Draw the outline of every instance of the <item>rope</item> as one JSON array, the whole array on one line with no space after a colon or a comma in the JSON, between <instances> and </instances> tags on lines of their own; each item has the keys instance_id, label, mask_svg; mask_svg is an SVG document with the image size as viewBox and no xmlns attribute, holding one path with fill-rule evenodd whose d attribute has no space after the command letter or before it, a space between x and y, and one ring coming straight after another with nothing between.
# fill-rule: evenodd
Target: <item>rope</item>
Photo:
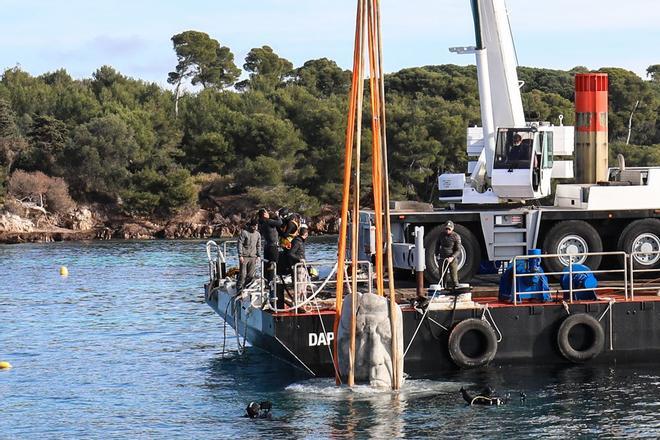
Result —
<instances>
[{"instance_id":1,"label":"rope","mask_svg":"<svg viewBox=\"0 0 660 440\"><path fill-rule=\"evenodd\" d=\"M570 312L568 304L567 305L566 301L562 300L562 304L567 314L570 315Z\"/></svg>"},{"instance_id":2,"label":"rope","mask_svg":"<svg viewBox=\"0 0 660 440\"><path fill-rule=\"evenodd\" d=\"M441 274L439 281L439 283L442 290L444 287L444 277L446 274L449 268L450 264L446 258L444 258L442 263L442 267Z\"/></svg>"},{"instance_id":3,"label":"rope","mask_svg":"<svg viewBox=\"0 0 660 440\"><path fill-rule=\"evenodd\" d=\"M423 322L429 311L430 307L428 306L427 306L421 319L409 343L404 352L403 357L405 360L406 355L414 340ZM429 306L431 301L432 302L436 295L439 291L439 289L435 289L430 301L429 302Z\"/></svg>"},{"instance_id":4,"label":"rope","mask_svg":"<svg viewBox=\"0 0 660 440\"><path fill-rule=\"evenodd\" d=\"M498 343L502 341L503 337L503 336L501 332L496 324L494 319L488 306L488 304L485 304L482 312L482 316L481 318L482 320L487 322L497 333L499 335L497 341ZM486 317L486 312L490 318L490 322Z\"/></svg>"},{"instance_id":5,"label":"rope","mask_svg":"<svg viewBox=\"0 0 660 440\"><path fill-rule=\"evenodd\" d=\"M430 304L438 293L443 287L443 283L444 277L449 268L450 264L445 258L442 264L442 271L439 282L440 289L437 288L435 289L427 307L423 314L409 343L404 352L403 357L405 359L407 353L417 335L419 330L421 326L428 314L430 308ZM431 318L428 318L435 324L447 331L448 328L440 324ZM454 306L455 311L457 297L455 297ZM416 310L420 312L417 308Z\"/></svg>"},{"instance_id":6,"label":"rope","mask_svg":"<svg viewBox=\"0 0 660 440\"><path fill-rule=\"evenodd\" d=\"M244 328L243 343L241 349L241 354L245 352L247 337L248 320L252 310L251 308L248 308L247 311L244 322L245 322Z\"/></svg>"},{"instance_id":7,"label":"rope","mask_svg":"<svg viewBox=\"0 0 660 440\"><path fill-rule=\"evenodd\" d=\"M239 328L238 325L238 311L239 309L237 304L238 302L236 297L232 298L233 303L232 310L234 317L234 327L236 336L237 346L237 351L239 355L243 355L243 349L241 348Z\"/></svg>"},{"instance_id":8,"label":"rope","mask_svg":"<svg viewBox=\"0 0 660 440\"><path fill-rule=\"evenodd\" d=\"M333 354L331 346L331 344L328 344L327 346L335 373L335 377L339 378L340 383L341 385L341 377L337 369L337 367L335 363ZM327 336L327 334L318 303L319 302L315 300L315 304L317 309L317 313L320 321L323 332L323 334Z\"/></svg>"},{"instance_id":9,"label":"rope","mask_svg":"<svg viewBox=\"0 0 660 440\"><path fill-rule=\"evenodd\" d=\"M449 331L449 328L444 326L433 319L434 318L428 317L428 320L433 323L440 327L441 328L446 331Z\"/></svg>"},{"instance_id":10,"label":"rope","mask_svg":"<svg viewBox=\"0 0 660 440\"><path fill-rule=\"evenodd\" d=\"M238 300L238 295L235 295L228 304L233 304L232 309L233 314L234 318L234 327L236 336L237 346L237 351L239 355L242 355L245 351L247 336L248 318L252 308L248 308L244 321L244 330L243 343L241 343L238 322L238 313L240 309L240 304Z\"/></svg>"},{"instance_id":11,"label":"rope","mask_svg":"<svg viewBox=\"0 0 660 440\"><path fill-rule=\"evenodd\" d=\"M297 356L276 336L274 338L304 367L308 372L314 376L316 376L316 375L301 359Z\"/></svg>"},{"instance_id":12,"label":"rope","mask_svg":"<svg viewBox=\"0 0 660 440\"><path fill-rule=\"evenodd\" d=\"M333 276L337 269L337 264L336 262L328 276L315 292L303 302L297 306L280 309L276 307L274 308L270 305L267 307L277 313L281 313L293 311L305 306L315 299L319 293L323 290L332 276Z\"/></svg>"},{"instance_id":13,"label":"rope","mask_svg":"<svg viewBox=\"0 0 660 440\"><path fill-rule=\"evenodd\" d=\"M224 315L223 324L224 322L223 329L223 339L221 357L224 358L226 350L226 338L227 318L228 310L231 303L231 301L229 301L226 306Z\"/></svg>"},{"instance_id":14,"label":"rope","mask_svg":"<svg viewBox=\"0 0 660 440\"><path fill-rule=\"evenodd\" d=\"M605 315L609 312L609 335L610 345L609 349L613 351L613 321L612 306L615 302L615 300L611 298L608 302L608 306L598 319L599 323Z\"/></svg>"}]
</instances>

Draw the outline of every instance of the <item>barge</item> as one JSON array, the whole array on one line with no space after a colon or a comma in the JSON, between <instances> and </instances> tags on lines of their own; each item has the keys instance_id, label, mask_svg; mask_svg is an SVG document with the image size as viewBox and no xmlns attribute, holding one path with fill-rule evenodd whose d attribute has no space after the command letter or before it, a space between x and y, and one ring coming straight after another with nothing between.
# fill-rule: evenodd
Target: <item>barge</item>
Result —
<instances>
[{"instance_id":1,"label":"barge","mask_svg":"<svg viewBox=\"0 0 660 440\"><path fill-rule=\"evenodd\" d=\"M631 264L632 256L625 255L623 264L616 268L594 272L596 276L608 279L595 288L563 288L553 281L546 292L516 292L511 300L501 300L492 281L487 286L477 286L454 295L441 289L429 289L429 302L424 307L410 300L411 290L397 289L397 302L403 315L404 357L404 372L413 377L438 375L451 370L480 367L485 368L528 363L541 364L616 363L660 360L660 285ZM205 287L205 302L235 330L240 345L251 344L313 376L326 377L335 376L332 349L335 337L332 331L336 314L333 283L336 278L333 270L324 279L312 282L307 297L291 299L291 304L275 311L268 304L268 294L264 280L258 280L238 294L235 288L235 278L226 274L226 248L209 241L207 247L209 258L209 279ZM365 291L369 290L371 276L366 262L362 282ZM592 291L596 299L578 300L579 292ZM295 291L295 280L291 280L290 291ZM285 291L283 284L278 280L280 292ZM518 273L514 278L525 277Z\"/></svg>"}]
</instances>

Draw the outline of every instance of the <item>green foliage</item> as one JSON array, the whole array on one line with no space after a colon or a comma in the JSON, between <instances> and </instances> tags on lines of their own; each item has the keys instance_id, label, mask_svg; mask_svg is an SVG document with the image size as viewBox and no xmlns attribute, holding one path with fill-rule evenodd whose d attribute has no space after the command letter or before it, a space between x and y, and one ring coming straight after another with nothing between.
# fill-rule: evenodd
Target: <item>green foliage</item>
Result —
<instances>
[{"instance_id":1,"label":"green foliage","mask_svg":"<svg viewBox=\"0 0 660 440\"><path fill-rule=\"evenodd\" d=\"M255 206L287 207L293 211L308 216L317 215L320 211L320 205L317 199L307 194L303 189L296 187L291 187L284 185L280 185L272 187L251 187L247 188L247 195L253 202Z\"/></svg>"},{"instance_id":2,"label":"green foliage","mask_svg":"<svg viewBox=\"0 0 660 440\"><path fill-rule=\"evenodd\" d=\"M158 171L150 167L139 171L132 176L130 186L126 189L121 191L122 207L128 214L150 215L155 213L160 214L170 214L175 213L180 209L191 204L194 200L196 193L195 186L188 171L180 168L173 168L168 170Z\"/></svg>"},{"instance_id":3,"label":"green foliage","mask_svg":"<svg viewBox=\"0 0 660 440\"><path fill-rule=\"evenodd\" d=\"M235 192L236 185L235 180L233 175L220 175L216 173L201 173L193 176L193 182L198 189L200 200L210 197L220 197L229 195Z\"/></svg>"},{"instance_id":4,"label":"green foliage","mask_svg":"<svg viewBox=\"0 0 660 440\"><path fill-rule=\"evenodd\" d=\"M293 67L291 62L278 56L269 46L265 45L260 48L253 48L247 55L243 67L250 75L250 80L241 82L237 86L241 89L269 90L281 84L287 76L291 74Z\"/></svg>"},{"instance_id":5,"label":"green foliage","mask_svg":"<svg viewBox=\"0 0 660 440\"><path fill-rule=\"evenodd\" d=\"M221 46L219 42L205 33L191 30L172 36L173 47L177 55L178 63L174 71L169 73L168 82L179 87L183 80L190 79L193 85L201 84L204 88L213 87L220 89L232 85L240 75L240 71L234 63L234 56L228 47Z\"/></svg>"},{"instance_id":6,"label":"green foliage","mask_svg":"<svg viewBox=\"0 0 660 440\"><path fill-rule=\"evenodd\" d=\"M528 120L541 121L547 121L559 126L559 116L563 114L563 125L573 125L575 118L575 111L574 104L570 101L557 93L545 92L534 88L531 92L523 93L523 101L526 111Z\"/></svg>"},{"instance_id":7,"label":"green foliage","mask_svg":"<svg viewBox=\"0 0 660 440\"><path fill-rule=\"evenodd\" d=\"M261 155L253 159L246 159L244 164L241 168L237 170L236 177L236 183L242 188L250 186L274 186L280 184L283 179L284 170L282 161L275 158Z\"/></svg>"},{"instance_id":8,"label":"green foliage","mask_svg":"<svg viewBox=\"0 0 660 440\"><path fill-rule=\"evenodd\" d=\"M67 141L68 131L64 122L59 120L54 117L46 115L36 115L33 119L33 124L27 138L29 147L22 154L17 165L19 168L30 171L40 170L50 175L63 175L63 168L57 163L63 160L62 155Z\"/></svg>"},{"instance_id":9,"label":"green foliage","mask_svg":"<svg viewBox=\"0 0 660 440\"><path fill-rule=\"evenodd\" d=\"M71 140L66 149L65 155L71 171L70 182L75 194L81 197L90 193L109 200L116 200L120 190L127 186L131 177L131 169L139 155L139 147L134 138L132 130L116 114L94 119L88 123L78 127L73 131Z\"/></svg>"},{"instance_id":10,"label":"green foliage","mask_svg":"<svg viewBox=\"0 0 660 440\"><path fill-rule=\"evenodd\" d=\"M14 112L17 116L16 122L19 126L21 134L28 131L30 120L22 117L25 115L31 115L36 113L43 114L49 114L53 112L56 100L55 95L52 90L43 80L31 76L17 67L5 71L0 82L5 86L9 96L9 101ZM21 121L25 121L28 123L21 126Z\"/></svg>"},{"instance_id":11,"label":"green foliage","mask_svg":"<svg viewBox=\"0 0 660 440\"><path fill-rule=\"evenodd\" d=\"M7 177L4 167L0 167L0 208L4 205L6 193Z\"/></svg>"},{"instance_id":12,"label":"green foliage","mask_svg":"<svg viewBox=\"0 0 660 440\"><path fill-rule=\"evenodd\" d=\"M660 143L660 137L657 129L660 124L659 114L660 110L660 91L654 88L652 82L644 81L634 73L620 68L603 68L598 71L608 73L609 85L609 138L611 142L627 140L628 126L631 115L633 113L632 122L633 128L630 142L634 144L643 145L647 144Z\"/></svg>"},{"instance_id":13,"label":"green foliage","mask_svg":"<svg viewBox=\"0 0 660 440\"><path fill-rule=\"evenodd\" d=\"M18 127L16 126L15 117L14 113L9 104L6 100L0 98L0 137L4 137L4 138L16 136L18 135Z\"/></svg>"},{"instance_id":14,"label":"green foliage","mask_svg":"<svg viewBox=\"0 0 660 440\"><path fill-rule=\"evenodd\" d=\"M651 145L647 146L633 145L627 145L622 142L609 143L609 160L611 165L616 166L618 154L622 154L625 159L625 163L627 167L643 166L658 166L660 163L660 145Z\"/></svg>"},{"instance_id":15,"label":"green foliage","mask_svg":"<svg viewBox=\"0 0 660 440\"><path fill-rule=\"evenodd\" d=\"M10 173L16 160L27 147L27 145L23 137L20 135L14 112L9 105L4 99L0 98L0 167L4 168L3 175L6 176ZM4 181L0 181L1 185Z\"/></svg>"},{"instance_id":16,"label":"green foliage","mask_svg":"<svg viewBox=\"0 0 660 440\"><path fill-rule=\"evenodd\" d=\"M243 63L249 79L235 84L240 74L230 50L203 32L186 31L171 37L178 64L167 79L175 91L128 77L109 66L101 66L89 79L75 80L63 69L34 77L19 68L6 69L0 78L0 201L3 184L14 170L38 171L65 179L76 200L118 204L127 213L145 215L168 215L194 202L198 191L200 198L247 193L247 198L257 205L284 206L309 214L317 212L321 203L336 204L340 201L350 72L341 69L334 61L325 58L310 60L298 68L266 46L251 49ZM464 172L467 166L465 128L481 122L475 66L442 65L404 69L385 76L390 182L393 199L437 201L437 173ZM611 154L624 153L629 165L660 165L660 64L647 68L648 81L624 69L604 68L610 77L609 128ZM569 71L520 67L524 107L529 119L547 120L557 125L560 113L566 126L574 122L574 75L588 70L579 65ZM370 101L365 98L363 117L363 188L370 188ZM185 80L202 87L194 93L182 93L179 87ZM624 144L632 114L631 146Z\"/></svg>"},{"instance_id":17,"label":"green foliage","mask_svg":"<svg viewBox=\"0 0 660 440\"><path fill-rule=\"evenodd\" d=\"M646 71L647 72L647 76L651 78L652 81L656 82L660 82L660 64L656 64L648 67Z\"/></svg>"},{"instance_id":18,"label":"green foliage","mask_svg":"<svg viewBox=\"0 0 660 440\"><path fill-rule=\"evenodd\" d=\"M351 72L343 70L333 61L326 58L322 58L305 62L303 66L294 70L293 75L293 79L295 83L302 86L312 93L317 96L326 98L334 94L348 95L351 79Z\"/></svg>"},{"instance_id":19,"label":"green foliage","mask_svg":"<svg viewBox=\"0 0 660 440\"><path fill-rule=\"evenodd\" d=\"M574 79L575 73L579 73L577 68L570 72L558 70L544 69L525 67L518 67L519 80L525 82L522 88L523 92L531 92L535 90L547 93L554 93L572 102L574 94Z\"/></svg>"}]
</instances>

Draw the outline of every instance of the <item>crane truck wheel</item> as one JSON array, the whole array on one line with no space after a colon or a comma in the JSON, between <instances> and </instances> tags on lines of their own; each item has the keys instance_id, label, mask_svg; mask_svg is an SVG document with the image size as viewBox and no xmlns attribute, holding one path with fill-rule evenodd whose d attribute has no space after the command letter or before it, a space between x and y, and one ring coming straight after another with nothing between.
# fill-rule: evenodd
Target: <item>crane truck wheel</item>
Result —
<instances>
[{"instance_id":1,"label":"crane truck wheel","mask_svg":"<svg viewBox=\"0 0 660 440\"><path fill-rule=\"evenodd\" d=\"M633 222L624 229L618 241L617 249L628 253L631 257L634 269L660 269L660 220L656 219L641 219ZM654 277L658 276L657 273L651 272L635 274L636 277L645 275ZM623 264L623 258L619 261Z\"/></svg>"},{"instance_id":2,"label":"crane truck wheel","mask_svg":"<svg viewBox=\"0 0 660 440\"><path fill-rule=\"evenodd\" d=\"M543 242L543 254L556 254L560 257L544 258L543 263L547 272L560 272L569 265L571 254L595 253L602 252L603 248L602 241L596 229L588 223L580 220L569 220L560 222L556 224L545 234L545 238ZM601 255L596 255L586 256L582 255L574 257L573 264L582 264L587 266L593 270L597 270L600 265L602 257ZM559 275L553 275L554 278L559 278Z\"/></svg>"},{"instance_id":3,"label":"crane truck wheel","mask_svg":"<svg viewBox=\"0 0 660 440\"><path fill-rule=\"evenodd\" d=\"M472 232L462 225L456 224L454 230L461 238L461 252L458 258L458 273L460 282L470 282L474 275L478 272L481 258L481 252L478 240ZM424 242L424 246L426 250L426 255L424 276L427 283L434 284L439 282L440 274L440 263L437 258L438 252L438 243L440 236L445 232L442 224L432 229L425 237Z\"/></svg>"}]
</instances>

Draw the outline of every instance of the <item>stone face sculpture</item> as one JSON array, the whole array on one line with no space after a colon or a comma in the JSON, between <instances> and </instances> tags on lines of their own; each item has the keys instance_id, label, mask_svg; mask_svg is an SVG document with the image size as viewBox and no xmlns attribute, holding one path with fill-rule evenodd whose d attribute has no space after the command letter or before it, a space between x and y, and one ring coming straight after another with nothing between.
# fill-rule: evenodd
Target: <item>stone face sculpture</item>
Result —
<instances>
[{"instance_id":1,"label":"stone face sculpture","mask_svg":"<svg viewBox=\"0 0 660 440\"><path fill-rule=\"evenodd\" d=\"M356 322L356 354L354 375L356 383L367 383L372 386L390 388L392 384L392 373L393 365L391 345L392 336L389 315L389 303L387 298L370 293L358 293L358 298ZM349 363L351 305L352 297L348 294L344 299L338 332L338 361L340 373L345 383L348 376ZM399 307L395 308L397 328L399 358L393 367L398 369L402 385L403 381L403 332L402 313Z\"/></svg>"}]
</instances>

